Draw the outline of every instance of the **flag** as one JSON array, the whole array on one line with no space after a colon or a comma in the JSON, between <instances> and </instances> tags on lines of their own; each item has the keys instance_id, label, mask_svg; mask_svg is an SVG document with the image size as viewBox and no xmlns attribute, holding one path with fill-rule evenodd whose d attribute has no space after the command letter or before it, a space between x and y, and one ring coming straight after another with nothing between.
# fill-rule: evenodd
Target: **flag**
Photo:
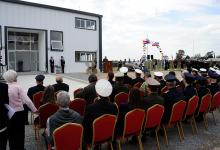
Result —
<instances>
[{"instance_id":1,"label":"flag","mask_svg":"<svg viewBox=\"0 0 220 150\"><path fill-rule=\"evenodd\" d=\"M150 44L150 40L148 38L144 40L143 39L143 44Z\"/></svg>"},{"instance_id":2,"label":"flag","mask_svg":"<svg viewBox=\"0 0 220 150\"><path fill-rule=\"evenodd\" d=\"M158 47L159 46L159 42L155 42L151 45L153 46L157 46Z\"/></svg>"}]
</instances>

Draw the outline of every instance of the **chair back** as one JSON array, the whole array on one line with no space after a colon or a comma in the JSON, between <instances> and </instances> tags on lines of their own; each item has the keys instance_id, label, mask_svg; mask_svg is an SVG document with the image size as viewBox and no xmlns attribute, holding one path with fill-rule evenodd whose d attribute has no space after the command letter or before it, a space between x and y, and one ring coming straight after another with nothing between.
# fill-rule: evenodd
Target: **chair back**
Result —
<instances>
[{"instance_id":1,"label":"chair back","mask_svg":"<svg viewBox=\"0 0 220 150\"><path fill-rule=\"evenodd\" d=\"M142 84L141 82L137 82L136 85L135 83L133 87L140 88Z\"/></svg>"},{"instance_id":2,"label":"chair back","mask_svg":"<svg viewBox=\"0 0 220 150\"><path fill-rule=\"evenodd\" d=\"M165 93L169 90L167 86L164 86L161 90L160 94L161 92L161 94Z\"/></svg>"},{"instance_id":3,"label":"chair back","mask_svg":"<svg viewBox=\"0 0 220 150\"><path fill-rule=\"evenodd\" d=\"M123 138L132 136L133 135L140 135L141 133L144 120L145 116L145 110L137 108L135 109L134 109L130 111L125 115L124 126L123 134Z\"/></svg>"},{"instance_id":4,"label":"chair back","mask_svg":"<svg viewBox=\"0 0 220 150\"><path fill-rule=\"evenodd\" d=\"M82 145L83 129L82 125L74 123L67 123L62 126L56 129L55 130L53 133L54 144L55 146L55 150L82 150Z\"/></svg>"},{"instance_id":5,"label":"chair back","mask_svg":"<svg viewBox=\"0 0 220 150\"><path fill-rule=\"evenodd\" d=\"M169 125L177 123L179 121L181 121L185 110L186 104L186 102L182 100L181 100L177 102L173 105L171 114L169 122Z\"/></svg>"},{"instance_id":6,"label":"chair back","mask_svg":"<svg viewBox=\"0 0 220 150\"><path fill-rule=\"evenodd\" d=\"M157 104L154 105L149 108L148 109L146 112L146 117L145 128L152 128L156 127L160 125L161 121L164 111L164 106Z\"/></svg>"},{"instance_id":7,"label":"chair back","mask_svg":"<svg viewBox=\"0 0 220 150\"><path fill-rule=\"evenodd\" d=\"M213 97L211 103L210 111L214 111L216 109L220 106L220 92L217 92Z\"/></svg>"},{"instance_id":8,"label":"chair back","mask_svg":"<svg viewBox=\"0 0 220 150\"><path fill-rule=\"evenodd\" d=\"M73 94L74 98L76 98L76 95L82 91L83 89L84 88L79 88L75 90L74 89Z\"/></svg>"},{"instance_id":9,"label":"chair back","mask_svg":"<svg viewBox=\"0 0 220 150\"><path fill-rule=\"evenodd\" d=\"M71 109L77 112L82 116L84 116L86 104L86 101L84 99L80 98L78 98L74 99L74 100L70 102L69 107Z\"/></svg>"},{"instance_id":10,"label":"chair back","mask_svg":"<svg viewBox=\"0 0 220 150\"><path fill-rule=\"evenodd\" d=\"M186 118L186 116L190 116L194 115L194 114L196 110L198 105L199 97L195 95L194 97L193 95L192 99L191 97L187 104L187 106L184 118Z\"/></svg>"},{"instance_id":11,"label":"chair back","mask_svg":"<svg viewBox=\"0 0 220 150\"><path fill-rule=\"evenodd\" d=\"M128 94L124 92L121 92L117 94L114 99L115 99L115 102L119 107L121 103L128 103L128 99L129 95Z\"/></svg>"},{"instance_id":12,"label":"chair back","mask_svg":"<svg viewBox=\"0 0 220 150\"><path fill-rule=\"evenodd\" d=\"M44 91L40 91L36 93L33 95L33 103L38 110L41 104L41 101L43 97L44 93Z\"/></svg>"},{"instance_id":13,"label":"chair back","mask_svg":"<svg viewBox=\"0 0 220 150\"><path fill-rule=\"evenodd\" d=\"M200 104L198 113L201 113L199 112L203 113L208 111L212 98L212 95L210 94L206 94L206 95L202 97L201 102Z\"/></svg>"},{"instance_id":14,"label":"chair back","mask_svg":"<svg viewBox=\"0 0 220 150\"><path fill-rule=\"evenodd\" d=\"M58 105L49 103L47 103L45 104L41 106L40 105L38 112L39 110L39 122L40 128L46 128L46 123L49 117L55 113L59 108Z\"/></svg>"},{"instance_id":15,"label":"chair back","mask_svg":"<svg viewBox=\"0 0 220 150\"><path fill-rule=\"evenodd\" d=\"M111 140L113 140L116 121L117 120L115 115L106 114L104 115L103 115L97 118L93 121L93 134L92 145L96 145L94 144L99 143L105 142Z\"/></svg>"}]
</instances>

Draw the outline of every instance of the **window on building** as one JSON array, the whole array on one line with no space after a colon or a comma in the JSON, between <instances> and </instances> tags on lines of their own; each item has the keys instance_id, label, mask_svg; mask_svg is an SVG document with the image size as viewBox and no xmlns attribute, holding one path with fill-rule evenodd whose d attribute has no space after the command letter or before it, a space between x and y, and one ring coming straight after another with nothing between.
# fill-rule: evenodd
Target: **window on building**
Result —
<instances>
[{"instance_id":1,"label":"window on building","mask_svg":"<svg viewBox=\"0 0 220 150\"><path fill-rule=\"evenodd\" d=\"M58 51L63 51L63 32L59 31L51 31L50 35L51 33L51 50Z\"/></svg>"},{"instance_id":2,"label":"window on building","mask_svg":"<svg viewBox=\"0 0 220 150\"><path fill-rule=\"evenodd\" d=\"M89 62L93 61L96 57L96 52L92 52L80 51L75 51L75 61L78 62Z\"/></svg>"},{"instance_id":3,"label":"window on building","mask_svg":"<svg viewBox=\"0 0 220 150\"><path fill-rule=\"evenodd\" d=\"M85 19L81 18L75 18L75 27L77 28L91 30L96 30L96 21L94 20Z\"/></svg>"}]
</instances>

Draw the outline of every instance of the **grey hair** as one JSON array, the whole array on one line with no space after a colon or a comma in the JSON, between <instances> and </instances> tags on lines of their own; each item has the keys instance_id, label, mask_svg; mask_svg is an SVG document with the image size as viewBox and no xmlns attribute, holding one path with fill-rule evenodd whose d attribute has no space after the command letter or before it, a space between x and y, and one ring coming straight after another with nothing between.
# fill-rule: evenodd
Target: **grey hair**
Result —
<instances>
[{"instance_id":1,"label":"grey hair","mask_svg":"<svg viewBox=\"0 0 220 150\"><path fill-rule=\"evenodd\" d=\"M7 83L11 83L17 81L17 72L13 70L9 70L7 71L3 74L3 78L5 79Z\"/></svg>"},{"instance_id":2,"label":"grey hair","mask_svg":"<svg viewBox=\"0 0 220 150\"><path fill-rule=\"evenodd\" d=\"M57 102L60 107L64 108L68 108L70 101L70 97L68 93L69 92L64 91L60 91L57 95Z\"/></svg>"}]
</instances>

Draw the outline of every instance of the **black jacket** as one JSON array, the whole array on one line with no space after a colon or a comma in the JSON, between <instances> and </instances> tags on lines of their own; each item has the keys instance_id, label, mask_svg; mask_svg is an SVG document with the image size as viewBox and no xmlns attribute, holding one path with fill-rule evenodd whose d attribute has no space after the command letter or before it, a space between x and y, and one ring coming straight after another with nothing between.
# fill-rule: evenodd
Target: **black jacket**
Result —
<instances>
[{"instance_id":1,"label":"black jacket","mask_svg":"<svg viewBox=\"0 0 220 150\"><path fill-rule=\"evenodd\" d=\"M89 104L93 103L94 100L97 96L95 88L95 84L97 83L93 82L95 83L90 83L88 86L84 87L83 91L82 92L82 97L86 100L87 104Z\"/></svg>"},{"instance_id":2,"label":"black jacket","mask_svg":"<svg viewBox=\"0 0 220 150\"><path fill-rule=\"evenodd\" d=\"M84 119L82 125L83 123L84 131L84 139L86 143L91 143L92 139L92 135L93 130L92 129L92 125L94 120L102 115L106 114L110 114L117 115L118 113L117 106L114 104L110 102L109 102L108 98L101 98L101 99L92 104L91 104L86 107Z\"/></svg>"},{"instance_id":3,"label":"black jacket","mask_svg":"<svg viewBox=\"0 0 220 150\"><path fill-rule=\"evenodd\" d=\"M28 90L27 94L30 99L33 100L33 95L40 91L44 91L45 87L43 85L39 84L37 85L32 87L28 89Z\"/></svg>"},{"instance_id":4,"label":"black jacket","mask_svg":"<svg viewBox=\"0 0 220 150\"><path fill-rule=\"evenodd\" d=\"M220 86L216 83L212 83L214 84L208 85L208 87L210 91L213 96L218 92L220 91Z\"/></svg>"},{"instance_id":5,"label":"black jacket","mask_svg":"<svg viewBox=\"0 0 220 150\"><path fill-rule=\"evenodd\" d=\"M146 110L152 106L156 104L164 105L164 98L158 95L158 93L152 93L148 95L149 96L144 97L144 106L145 110Z\"/></svg>"},{"instance_id":6,"label":"black jacket","mask_svg":"<svg viewBox=\"0 0 220 150\"><path fill-rule=\"evenodd\" d=\"M132 85L132 78L127 75L124 75L124 79L123 83L126 84Z\"/></svg>"},{"instance_id":7,"label":"black jacket","mask_svg":"<svg viewBox=\"0 0 220 150\"><path fill-rule=\"evenodd\" d=\"M136 78L132 80L132 85L134 85L139 82L142 83L146 81L144 79L140 77L136 77Z\"/></svg>"},{"instance_id":8,"label":"black jacket","mask_svg":"<svg viewBox=\"0 0 220 150\"><path fill-rule=\"evenodd\" d=\"M183 92L184 96L184 99L187 103L189 100L189 99L196 95L197 95L197 91L196 90L192 85L187 85L189 86L186 86Z\"/></svg>"},{"instance_id":9,"label":"black jacket","mask_svg":"<svg viewBox=\"0 0 220 150\"><path fill-rule=\"evenodd\" d=\"M8 90L8 85L0 82L0 130L7 126L7 123L8 119L7 114L8 110L5 108L4 104L8 104L9 103Z\"/></svg>"},{"instance_id":10,"label":"black jacket","mask_svg":"<svg viewBox=\"0 0 220 150\"><path fill-rule=\"evenodd\" d=\"M69 92L69 85L68 85L64 83L58 83L53 85L54 89L55 92L60 91L64 91Z\"/></svg>"},{"instance_id":11,"label":"black jacket","mask_svg":"<svg viewBox=\"0 0 220 150\"><path fill-rule=\"evenodd\" d=\"M111 95L110 96L110 101L113 102L114 102L114 99L117 94L121 92L129 93L127 92L129 92L129 88L123 84L116 83L113 87L113 90Z\"/></svg>"}]
</instances>

